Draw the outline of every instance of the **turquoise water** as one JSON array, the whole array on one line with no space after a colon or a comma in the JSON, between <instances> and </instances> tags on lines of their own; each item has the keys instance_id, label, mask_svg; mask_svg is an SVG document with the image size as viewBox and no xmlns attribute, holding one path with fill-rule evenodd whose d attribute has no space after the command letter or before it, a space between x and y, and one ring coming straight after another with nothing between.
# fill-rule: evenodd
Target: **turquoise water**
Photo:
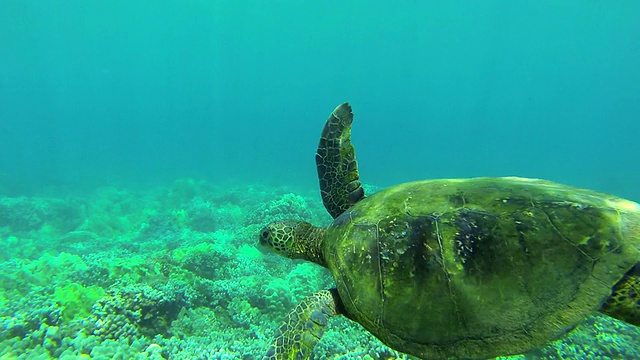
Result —
<instances>
[{"instance_id":1,"label":"turquoise water","mask_svg":"<svg viewBox=\"0 0 640 360\"><path fill-rule=\"evenodd\" d=\"M327 272L314 265L282 259L254 248L258 230L271 220L294 216L325 226L330 222L318 195L314 155L323 122L336 105L349 100L355 112L353 136L362 179L368 186L380 188L407 181L431 178L517 175L544 178L639 200L640 159L640 2L544 1L521 3L462 1L440 5L420 1L390 2L196 1L68 2L6 1L0 5L0 275L0 356L31 358L91 356L95 358L256 358L262 353L277 324L295 304L314 291L332 285ZM640 343L639 330L605 317L593 317L565 340L526 357L632 358ZM336 318L314 354L314 358L388 358L392 352L354 324ZM136 303L135 294L143 294L144 304Z\"/></svg>"}]
</instances>

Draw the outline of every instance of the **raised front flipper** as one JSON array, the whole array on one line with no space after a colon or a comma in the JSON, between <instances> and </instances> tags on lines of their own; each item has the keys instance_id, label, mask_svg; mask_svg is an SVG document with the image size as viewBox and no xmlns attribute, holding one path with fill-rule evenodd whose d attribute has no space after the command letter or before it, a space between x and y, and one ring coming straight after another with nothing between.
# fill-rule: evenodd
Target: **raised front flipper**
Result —
<instances>
[{"instance_id":1,"label":"raised front flipper","mask_svg":"<svg viewBox=\"0 0 640 360\"><path fill-rule=\"evenodd\" d=\"M633 325L640 326L640 262L629 271L625 275L615 286L611 296L603 306L601 312L618 319Z\"/></svg>"},{"instance_id":2,"label":"raised front flipper","mask_svg":"<svg viewBox=\"0 0 640 360\"><path fill-rule=\"evenodd\" d=\"M353 117L352 109L348 103L344 103L334 110L326 122L321 135L316 155L316 162L322 197L324 206L332 217L336 218L364 197L364 191L359 180L359 176L354 148L350 140Z\"/></svg>"},{"instance_id":3,"label":"raised front flipper","mask_svg":"<svg viewBox=\"0 0 640 360\"><path fill-rule=\"evenodd\" d=\"M330 289L317 292L306 298L293 309L288 315L286 320L278 329L275 337L271 344L268 348L263 360L301 360L308 359L314 347L319 341L323 334L330 318L338 314L341 307L341 303L336 289Z\"/></svg>"}]
</instances>

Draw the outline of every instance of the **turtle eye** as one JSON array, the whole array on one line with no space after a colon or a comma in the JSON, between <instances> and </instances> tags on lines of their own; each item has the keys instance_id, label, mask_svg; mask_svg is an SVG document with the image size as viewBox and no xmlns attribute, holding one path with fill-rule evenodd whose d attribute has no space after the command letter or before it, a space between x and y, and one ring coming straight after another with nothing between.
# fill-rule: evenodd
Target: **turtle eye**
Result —
<instances>
[{"instance_id":1,"label":"turtle eye","mask_svg":"<svg viewBox=\"0 0 640 360\"><path fill-rule=\"evenodd\" d=\"M269 230L266 228L264 228L260 233L259 238L259 242L263 245L268 245L269 234L270 234Z\"/></svg>"}]
</instances>

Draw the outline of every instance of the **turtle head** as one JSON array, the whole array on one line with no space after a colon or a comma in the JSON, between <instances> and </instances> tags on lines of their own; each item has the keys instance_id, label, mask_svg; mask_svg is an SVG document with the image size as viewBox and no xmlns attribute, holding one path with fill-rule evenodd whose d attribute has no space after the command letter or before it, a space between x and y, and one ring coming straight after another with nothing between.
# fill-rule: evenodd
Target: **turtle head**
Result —
<instances>
[{"instance_id":1,"label":"turtle head","mask_svg":"<svg viewBox=\"0 0 640 360\"><path fill-rule=\"evenodd\" d=\"M260 230L259 237L259 244L276 253L285 257L295 259L303 259L315 262L321 265L325 266L324 258L322 254L321 246L325 230L314 226L308 222L292 220L271 223Z\"/></svg>"},{"instance_id":2,"label":"turtle head","mask_svg":"<svg viewBox=\"0 0 640 360\"><path fill-rule=\"evenodd\" d=\"M276 253L289 258L298 258L293 250L295 247L296 238L295 229L297 224L294 222L275 222L263 227L259 234L259 244Z\"/></svg>"}]
</instances>

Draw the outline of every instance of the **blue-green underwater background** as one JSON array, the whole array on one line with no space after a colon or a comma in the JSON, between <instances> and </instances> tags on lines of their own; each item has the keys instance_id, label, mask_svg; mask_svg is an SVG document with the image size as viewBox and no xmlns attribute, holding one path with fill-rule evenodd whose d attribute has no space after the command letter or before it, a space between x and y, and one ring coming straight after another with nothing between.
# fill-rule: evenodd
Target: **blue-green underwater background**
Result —
<instances>
[{"instance_id":1,"label":"blue-green underwater background","mask_svg":"<svg viewBox=\"0 0 640 360\"><path fill-rule=\"evenodd\" d=\"M332 284L327 272L313 265L282 259L254 248L258 230L271 220L294 217L325 225L330 221L318 197L314 153L323 122L336 105L349 100L355 112L353 135L362 179L371 191L405 181L434 178L513 175L544 178L640 200L640 1L461 1L436 3L424 1L65 1L0 1L0 345L0 358L90 358L250 359L259 357L280 320L304 296ZM606 317L592 317L567 338L520 358L639 358L640 331ZM314 359L401 358L355 325L337 318L314 354Z\"/></svg>"}]
</instances>

